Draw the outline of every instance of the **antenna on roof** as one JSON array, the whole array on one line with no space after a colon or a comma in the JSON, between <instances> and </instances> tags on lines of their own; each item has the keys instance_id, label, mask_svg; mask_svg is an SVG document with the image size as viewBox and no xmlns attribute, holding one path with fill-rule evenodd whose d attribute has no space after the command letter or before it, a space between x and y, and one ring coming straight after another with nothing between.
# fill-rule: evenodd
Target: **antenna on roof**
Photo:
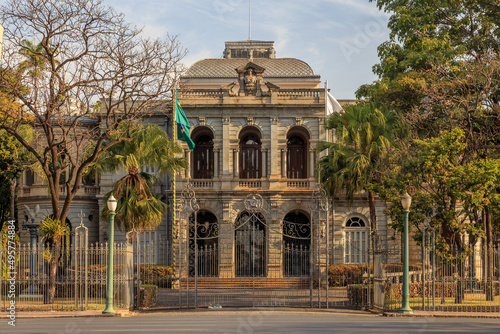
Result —
<instances>
[{"instance_id":1,"label":"antenna on roof","mask_svg":"<svg viewBox=\"0 0 500 334\"><path fill-rule=\"evenodd\" d=\"M251 40L251 0L249 0L249 35L248 40Z\"/></svg>"}]
</instances>

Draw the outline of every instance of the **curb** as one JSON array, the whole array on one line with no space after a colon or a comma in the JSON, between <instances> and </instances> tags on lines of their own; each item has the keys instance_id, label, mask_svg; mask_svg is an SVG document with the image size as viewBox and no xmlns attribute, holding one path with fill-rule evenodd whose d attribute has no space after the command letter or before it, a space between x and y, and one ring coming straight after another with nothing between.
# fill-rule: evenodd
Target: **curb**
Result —
<instances>
[{"instance_id":1,"label":"curb","mask_svg":"<svg viewBox=\"0 0 500 334\"><path fill-rule=\"evenodd\" d=\"M412 314L401 314L394 312L384 312L380 315L387 317L414 317L437 318L475 318L496 319L500 319L500 313L482 313L460 312L441 313L433 312L418 312L418 311Z\"/></svg>"},{"instance_id":2,"label":"curb","mask_svg":"<svg viewBox=\"0 0 500 334\"><path fill-rule=\"evenodd\" d=\"M135 315L142 316L165 314L187 314L191 313L204 314L229 314L252 313L300 313L298 314L308 313L325 314L325 313L350 315L369 316L374 316L381 315L380 312L372 312L365 310L359 310L335 308L326 309L304 308L273 308L265 307L261 308L257 307L255 308L222 308L218 309L198 308L175 309L171 308L143 309L138 311Z\"/></svg>"}]
</instances>

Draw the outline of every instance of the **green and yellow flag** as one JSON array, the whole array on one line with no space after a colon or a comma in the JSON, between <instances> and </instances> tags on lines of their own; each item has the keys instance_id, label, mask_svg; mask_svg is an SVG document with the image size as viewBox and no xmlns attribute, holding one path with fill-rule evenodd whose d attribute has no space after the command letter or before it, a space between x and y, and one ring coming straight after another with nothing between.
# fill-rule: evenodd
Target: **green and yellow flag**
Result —
<instances>
[{"instance_id":1,"label":"green and yellow flag","mask_svg":"<svg viewBox=\"0 0 500 334\"><path fill-rule=\"evenodd\" d=\"M195 144L190 137L189 133L190 131L190 126L187 118L180 104L177 95L176 91L176 98L175 113L176 111L175 117L177 125L177 139L181 140L186 142L190 150L193 151Z\"/></svg>"}]
</instances>

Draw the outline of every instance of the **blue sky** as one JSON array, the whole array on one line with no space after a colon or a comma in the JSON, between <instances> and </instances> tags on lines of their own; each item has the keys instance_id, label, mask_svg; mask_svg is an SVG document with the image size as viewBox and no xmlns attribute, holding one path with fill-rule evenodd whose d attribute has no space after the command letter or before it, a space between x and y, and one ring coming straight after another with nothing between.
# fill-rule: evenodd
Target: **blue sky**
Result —
<instances>
[{"instance_id":1,"label":"blue sky","mask_svg":"<svg viewBox=\"0 0 500 334\"><path fill-rule=\"evenodd\" d=\"M308 63L323 81L328 80L328 85L335 97L339 99L354 98L355 91L361 84L373 82L377 78L372 72L371 67L378 62L377 46L388 39L387 23L389 15L378 10L375 4L365 0L251 0L252 20L251 38L255 40L275 41L276 57L291 57L300 59ZM144 27L145 34L152 37L163 37L168 33L172 35L179 35L179 40L189 53L184 60L184 64L188 66L203 58L220 58L226 41L248 40L248 0L104 0L105 4L113 6L118 12L124 12L126 21L139 27Z\"/></svg>"}]
</instances>

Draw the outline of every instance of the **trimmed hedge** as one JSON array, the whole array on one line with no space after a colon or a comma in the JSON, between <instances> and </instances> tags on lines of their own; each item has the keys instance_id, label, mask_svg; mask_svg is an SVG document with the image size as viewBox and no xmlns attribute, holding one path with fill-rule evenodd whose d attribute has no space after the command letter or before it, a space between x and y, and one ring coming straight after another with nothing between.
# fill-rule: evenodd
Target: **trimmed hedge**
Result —
<instances>
[{"instance_id":1,"label":"trimmed hedge","mask_svg":"<svg viewBox=\"0 0 500 334\"><path fill-rule=\"evenodd\" d=\"M148 308L154 306L156 303L158 288L156 285L146 284L142 284L140 287L140 296L139 301L140 299L140 306L138 307L144 308Z\"/></svg>"},{"instance_id":2,"label":"trimmed hedge","mask_svg":"<svg viewBox=\"0 0 500 334\"><path fill-rule=\"evenodd\" d=\"M87 268L88 273L102 273L106 274L107 272L107 265L105 264L94 264L92 265L88 265ZM114 264L113 267L113 272L116 273L123 273L125 266L122 264ZM79 266L80 273L83 273L85 271L85 267L81 266L80 268Z\"/></svg>"},{"instance_id":3,"label":"trimmed hedge","mask_svg":"<svg viewBox=\"0 0 500 334\"><path fill-rule=\"evenodd\" d=\"M396 263L392 264L386 264L384 265L384 269L386 273L392 273L403 272L403 263ZM409 271L417 271L422 270L422 264L410 264L409 267Z\"/></svg>"},{"instance_id":4,"label":"trimmed hedge","mask_svg":"<svg viewBox=\"0 0 500 334\"><path fill-rule=\"evenodd\" d=\"M368 266L367 264L340 264L336 265L329 265L329 287L343 287L354 284L360 284L364 283L364 279L363 275L367 272Z\"/></svg>"},{"instance_id":5,"label":"trimmed hedge","mask_svg":"<svg viewBox=\"0 0 500 334\"><path fill-rule=\"evenodd\" d=\"M172 266L162 265L153 265L148 264L140 266L140 279L143 284L152 284L162 288L167 288L171 287L172 282L176 280L175 275L175 271Z\"/></svg>"},{"instance_id":6,"label":"trimmed hedge","mask_svg":"<svg viewBox=\"0 0 500 334\"><path fill-rule=\"evenodd\" d=\"M394 299L401 300L402 298L402 283L398 284L385 285L385 299L390 300ZM409 297L413 298L422 297L422 282L409 282ZM448 282L444 284L444 297L455 297L457 289L457 282ZM439 282L435 282L435 297L442 297L443 293L443 283ZM425 290L429 289L428 285Z\"/></svg>"}]
</instances>

